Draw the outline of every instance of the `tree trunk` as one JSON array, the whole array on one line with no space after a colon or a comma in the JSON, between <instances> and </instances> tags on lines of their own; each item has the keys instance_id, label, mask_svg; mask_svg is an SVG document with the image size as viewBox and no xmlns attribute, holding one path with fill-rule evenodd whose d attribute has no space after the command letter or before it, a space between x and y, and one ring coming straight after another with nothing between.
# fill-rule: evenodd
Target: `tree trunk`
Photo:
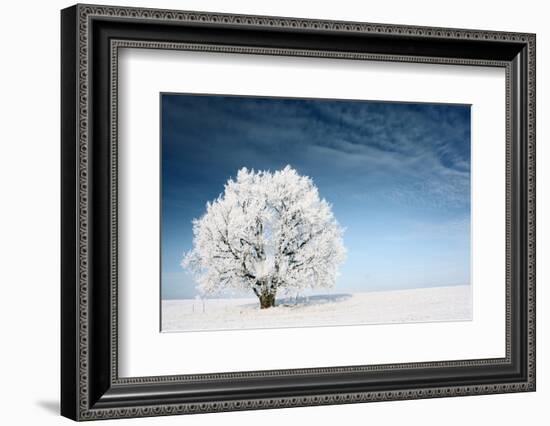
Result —
<instances>
[{"instance_id":1,"label":"tree trunk","mask_svg":"<svg viewBox=\"0 0 550 426\"><path fill-rule=\"evenodd\" d=\"M253 288L254 292L258 298L260 303L260 308L265 309L270 308L275 306L275 300L277 287L267 280L257 281Z\"/></svg>"},{"instance_id":2,"label":"tree trunk","mask_svg":"<svg viewBox=\"0 0 550 426\"><path fill-rule=\"evenodd\" d=\"M265 309L276 306L275 305L275 294L271 293L263 292L265 293L260 294L259 298L260 304L261 309Z\"/></svg>"}]
</instances>

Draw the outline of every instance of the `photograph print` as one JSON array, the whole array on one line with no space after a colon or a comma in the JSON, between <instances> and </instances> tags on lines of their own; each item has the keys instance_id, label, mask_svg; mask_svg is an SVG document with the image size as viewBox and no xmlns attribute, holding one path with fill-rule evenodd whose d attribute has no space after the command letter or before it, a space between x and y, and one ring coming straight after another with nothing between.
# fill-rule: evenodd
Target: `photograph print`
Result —
<instances>
[{"instance_id":1,"label":"photograph print","mask_svg":"<svg viewBox=\"0 0 550 426\"><path fill-rule=\"evenodd\" d=\"M161 267L160 276L161 332L410 323L445 321L468 321L472 319L472 287L470 270L471 176L471 122L470 105L356 100L241 96L233 95L161 93Z\"/></svg>"}]
</instances>

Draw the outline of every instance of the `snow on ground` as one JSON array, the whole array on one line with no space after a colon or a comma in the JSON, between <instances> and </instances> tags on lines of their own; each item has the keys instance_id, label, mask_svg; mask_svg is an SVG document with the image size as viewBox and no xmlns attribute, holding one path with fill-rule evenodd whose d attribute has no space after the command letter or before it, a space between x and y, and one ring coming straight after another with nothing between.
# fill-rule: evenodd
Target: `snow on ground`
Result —
<instances>
[{"instance_id":1,"label":"snow on ground","mask_svg":"<svg viewBox=\"0 0 550 426\"><path fill-rule=\"evenodd\" d=\"M444 287L374 292L317 295L301 298L296 302L293 298L279 300L276 307L260 310L257 298L247 298L207 299L204 304L199 299L162 300L162 331L188 331L322 326L447 321L463 321L472 319L472 308L471 287L467 285Z\"/></svg>"}]
</instances>

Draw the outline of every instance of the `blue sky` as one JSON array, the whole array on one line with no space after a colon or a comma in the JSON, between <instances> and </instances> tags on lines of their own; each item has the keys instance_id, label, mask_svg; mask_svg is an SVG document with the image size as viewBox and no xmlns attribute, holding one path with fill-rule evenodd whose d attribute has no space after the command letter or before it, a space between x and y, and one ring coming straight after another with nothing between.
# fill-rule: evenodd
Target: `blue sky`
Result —
<instances>
[{"instance_id":1,"label":"blue sky","mask_svg":"<svg viewBox=\"0 0 550 426\"><path fill-rule=\"evenodd\" d=\"M335 217L345 229L344 242L348 252L346 262L342 265L334 292L350 292L470 284L470 105L455 105L310 99L239 97L207 95L161 94L162 191L161 274L162 298L193 298L196 294L194 278L179 266L184 252L192 248L192 219L203 215L206 202L223 192L224 183L244 166L258 170L278 170L289 164L299 172L312 178L322 196L332 204Z\"/></svg>"}]
</instances>

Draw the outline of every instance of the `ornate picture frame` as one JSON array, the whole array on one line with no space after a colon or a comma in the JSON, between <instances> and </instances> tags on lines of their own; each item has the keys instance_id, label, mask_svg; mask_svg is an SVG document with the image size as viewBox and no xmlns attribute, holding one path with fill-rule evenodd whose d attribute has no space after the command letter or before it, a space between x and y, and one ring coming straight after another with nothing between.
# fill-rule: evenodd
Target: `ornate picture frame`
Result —
<instances>
[{"instance_id":1,"label":"ornate picture frame","mask_svg":"<svg viewBox=\"0 0 550 426\"><path fill-rule=\"evenodd\" d=\"M61 335L61 414L74 420L86 420L365 402L532 391L535 387L535 35L518 33L255 16L88 5L77 5L61 11L62 92L61 151L62 230ZM137 377L119 377L118 282L118 126L118 54L124 48L191 51L395 62L497 67L506 70L506 165L506 229L502 229L506 240L506 336L504 357L403 363L390 363L253 371Z\"/></svg>"}]
</instances>

